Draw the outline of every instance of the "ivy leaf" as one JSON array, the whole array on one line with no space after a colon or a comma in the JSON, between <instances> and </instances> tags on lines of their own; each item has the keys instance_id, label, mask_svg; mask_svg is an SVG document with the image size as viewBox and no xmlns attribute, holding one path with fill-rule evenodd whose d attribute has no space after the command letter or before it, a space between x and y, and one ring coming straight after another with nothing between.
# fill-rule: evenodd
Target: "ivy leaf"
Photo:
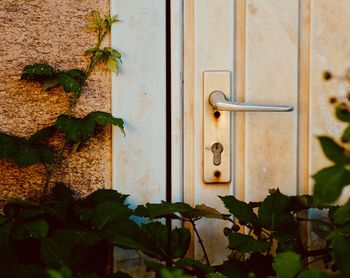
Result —
<instances>
[{"instance_id":1,"label":"ivy leaf","mask_svg":"<svg viewBox=\"0 0 350 278\"><path fill-rule=\"evenodd\" d=\"M51 79L55 74L54 70L50 65L46 64L41 64L37 63L39 64L28 65L24 67L22 74L21 79L28 80L41 81Z\"/></svg>"},{"instance_id":2,"label":"ivy leaf","mask_svg":"<svg viewBox=\"0 0 350 278\"><path fill-rule=\"evenodd\" d=\"M25 142L25 140L15 136L10 136L6 134L0 133L0 159L8 159L15 154L18 150L17 144L24 144Z\"/></svg>"},{"instance_id":3,"label":"ivy leaf","mask_svg":"<svg viewBox=\"0 0 350 278\"><path fill-rule=\"evenodd\" d=\"M78 69L72 69L65 72L65 73L76 79L81 80L83 80L85 78L85 74L82 70Z\"/></svg>"},{"instance_id":4,"label":"ivy leaf","mask_svg":"<svg viewBox=\"0 0 350 278\"><path fill-rule=\"evenodd\" d=\"M250 206L246 203L242 201L237 200L234 196L219 196L219 197L223 202L225 206L234 217L247 223L255 224L258 223L258 219L251 206Z\"/></svg>"},{"instance_id":5,"label":"ivy leaf","mask_svg":"<svg viewBox=\"0 0 350 278\"><path fill-rule=\"evenodd\" d=\"M100 12L96 10L93 10L91 13L92 18L94 22L95 22L97 26L99 26L102 20L100 14Z\"/></svg>"},{"instance_id":6,"label":"ivy leaf","mask_svg":"<svg viewBox=\"0 0 350 278\"><path fill-rule=\"evenodd\" d=\"M118 63L122 62L121 61L121 53L116 50L110 47L105 47L103 50L107 58L105 61L106 64L109 69L113 72L118 73L119 68Z\"/></svg>"},{"instance_id":7,"label":"ivy leaf","mask_svg":"<svg viewBox=\"0 0 350 278\"><path fill-rule=\"evenodd\" d=\"M337 107L336 110L336 117L341 121L346 122L350 122L350 111L348 109L340 108L342 107Z\"/></svg>"},{"instance_id":8,"label":"ivy leaf","mask_svg":"<svg viewBox=\"0 0 350 278\"><path fill-rule=\"evenodd\" d=\"M29 144L35 143L39 143L49 138L55 131L55 127L54 126L51 126L44 128L38 131L34 134L28 139Z\"/></svg>"},{"instance_id":9,"label":"ivy leaf","mask_svg":"<svg viewBox=\"0 0 350 278\"><path fill-rule=\"evenodd\" d=\"M337 144L332 138L325 136L318 137L323 151L327 157L329 159L337 164L346 164L350 162L350 158L346 156L345 149Z\"/></svg>"},{"instance_id":10,"label":"ivy leaf","mask_svg":"<svg viewBox=\"0 0 350 278\"><path fill-rule=\"evenodd\" d=\"M29 147L23 147L25 148L20 148L20 151L15 154L11 157L11 160L19 167L24 167L32 165L37 163L40 162L40 156L38 152L33 149Z\"/></svg>"},{"instance_id":11,"label":"ivy leaf","mask_svg":"<svg viewBox=\"0 0 350 278\"><path fill-rule=\"evenodd\" d=\"M14 227L13 238L21 240L23 239L32 238L41 239L47 236L49 228L49 227L48 223L44 220L40 219L38 220L27 222L23 222L18 224Z\"/></svg>"},{"instance_id":12,"label":"ivy leaf","mask_svg":"<svg viewBox=\"0 0 350 278\"><path fill-rule=\"evenodd\" d=\"M296 224L293 216L288 210L290 203L290 199L286 196L280 193L279 189L278 189L272 193L267 197L264 200L259 208L258 217L262 226L271 230L276 230L280 228L284 228Z\"/></svg>"},{"instance_id":13,"label":"ivy leaf","mask_svg":"<svg viewBox=\"0 0 350 278\"><path fill-rule=\"evenodd\" d=\"M237 250L241 252L242 253L247 253L267 250L270 247L270 243L266 241L262 241L254 239L253 237L248 235L237 233L230 233L228 237L229 241L229 245L228 248L233 250Z\"/></svg>"},{"instance_id":14,"label":"ivy leaf","mask_svg":"<svg viewBox=\"0 0 350 278\"><path fill-rule=\"evenodd\" d=\"M333 218L335 223L339 225L343 225L349 222L350 222L350 199L349 199L346 204L337 208L333 214Z\"/></svg>"},{"instance_id":15,"label":"ivy leaf","mask_svg":"<svg viewBox=\"0 0 350 278\"><path fill-rule=\"evenodd\" d=\"M60 84L59 83L59 82L57 78L54 78L50 79L43 81L43 90L47 90L55 87Z\"/></svg>"},{"instance_id":16,"label":"ivy leaf","mask_svg":"<svg viewBox=\"0 0 350 278\"><path fill-rule=\"evenodd\" d=\"M71 246L67 244L63 244L51 238L44 238L41 242L40 251L40 255L43 261L47 266L55 268L59 268L66 265L69 265L69 263L71 255Z\"/></svg>"},{"instance_id":17,"label":"ivy leaf","mask_svg":"<svg viewBox=\"0 0 350 278\"><path fill-rule=\"evenodd\" d=\"M274 259L274 261L272 265L276 273L276 278L293 278L302 270L303 266L303 264L300 255L293 252L285 252L283 253L279 253Z\"/></svg>"},{"instance_id":18,"label":"ivy leaf","mask_svg":"<svg viewBox=\"0 0 350 278\"><path fill-rule=\"evenodd\" d=\"M328 239L330 240L332 249L332 257L334 258L335 262L341 273L342 274L347 276L345 277L350 277L350 263L349 265L350 257L350 252L349 254L350 246L350 241L349 239L350 235L348 234L343 233L339 231L334 231L333 233L329 235Z\"/></svg>"},{"instance_id":19,"label":"ivy leaf","mask_svg":"<svg viewBox=\"0 0 350 278\"><path fill-rule=\"evenodd\" d=\"M101 126L104 126L108 124L112 124L113 125L118 126L125 136L124 127L124 122L121 118L117 118L113 117L110 113L100 111L96 111L94 112L89 113L87 117L91 119L97 124Z\"/></svg>"},{"instance_id":20,"label":"ivy leaf","mask_svg":"<svg viewBox=\"0 0 350 278\"><path fill-rule=\"evenodd\" d=\"M336 201L339 197L341 193L343 188L350 183L350 172L345 169L342 165L336 165L326 168L325 168L316 173L313 177L315 181L314 192L315 201L323 203L331 203Z\"/></svg>"},{"instance_id":21,"label":"ivy leaf","mask_svg":"<svg viewBox=\"0 0 350 278\"><path fill-rule=\"evenodd\" d=\"M123 120L115 118L108 113L104 112L96 111L97 112L92 112L85 117L81 119L66 115L58 115L55 125L58 130L64 133L68 140L72 141L76 143L87 140L94 133L96 125L104 126L108 124L118 125L123 131Z\"/></svg>"},{"instance_id":22,"label":"ivy leaf","mask_svg":"<svg viewBox=\"0 0 350 278\"><path fill-rule=\"evenodd\" d=\"M77 79L66 73L60 73L56 76L61 86L62 84L64 91L68 93L72 92L78 95L80 95L81 91L82 88L80 83Z\"/></svg>"}]
</instances>

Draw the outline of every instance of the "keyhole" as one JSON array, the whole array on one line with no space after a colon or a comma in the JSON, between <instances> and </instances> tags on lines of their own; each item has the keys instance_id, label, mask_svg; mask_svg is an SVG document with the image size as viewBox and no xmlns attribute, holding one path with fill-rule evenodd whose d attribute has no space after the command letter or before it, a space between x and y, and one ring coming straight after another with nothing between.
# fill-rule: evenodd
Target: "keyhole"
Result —
<instances>
[{"instance_id":1,"label":"keyhole","mask_svg":"<svg viewBox=\"0 0 350 278\"><path fill-rule=\"evenodd\" d=\"M221 143L217 142L212 145L211 150L213 153L213 162L215 166L217 166L221 164L221 154L223 151L223 145Z\"/></svg>"}]
</instances>

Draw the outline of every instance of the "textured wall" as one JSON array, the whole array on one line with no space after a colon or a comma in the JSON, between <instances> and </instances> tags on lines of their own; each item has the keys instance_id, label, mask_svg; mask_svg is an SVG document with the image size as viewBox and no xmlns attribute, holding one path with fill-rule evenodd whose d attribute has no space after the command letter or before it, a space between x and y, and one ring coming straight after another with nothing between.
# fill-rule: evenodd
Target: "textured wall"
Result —
<instances>
[{"instance_id":1,"label":"textured wall","mask_svg":"<svg viewBox=\"0 0 350 278\"><path fill-rule=\"evenodd\" d=\"M87 58L83 56L84 50L95 45L95 33L86 29L90 14L93 9L100 10L102 15L109 13L109 0L50 0L46 1L38 0L0 0L0 131L20 136L28 136L40 129L54 123L56 116L66 111L67 99L62 90L56 89L49 92L43 91L40 85L19 80L22 69L25 65L39 62L46 62L58 68L67 69L75 67L83 69L87 63ZM88 141L79 153L72 155L55 174L53 180L59 180L70 184L82 194L86 194L94 189L111 186L111 135L110 128L106 128L103 133ZM6 161L0 161L0 199L5 199L9 197L30 197L38 194L41 189L45 176L45 170L43 166L37 165L21 169ZM98 110L110 111L110 94L111 90L110 73L104 66L98 66L88 80L88 87L79 101L74 113L79 116L83 116L89 112Z\"/></svg>"}]
</instances>

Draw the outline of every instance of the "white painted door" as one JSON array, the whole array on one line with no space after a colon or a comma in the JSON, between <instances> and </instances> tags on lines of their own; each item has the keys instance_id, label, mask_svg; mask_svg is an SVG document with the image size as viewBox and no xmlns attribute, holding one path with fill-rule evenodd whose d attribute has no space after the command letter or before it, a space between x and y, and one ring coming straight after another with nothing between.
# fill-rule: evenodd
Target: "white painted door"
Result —
<instances>
[{"instance_id":1,"label":"white painted door","mask_svg":"<svg viewBox=\"0 0 350 278\"><path fill-rule=\"evenodd\" d=\"M114 133L114 188L131 195L132 203L158 202L162 200L185 201L193 205L203 203L223 210L217 195L233 194L241 200L260 200L267 194L269 189L279 187L284 194L302 194L311 192L312 183L309 177L327 163L315 139L315 135L324 134L337 135L342 127L334 118L332 109L328 102L329 97L336 94L347 94L347 88L338 83L325 83L321 77L323 71L328 69L342 74L348 66L350 51L348 26L350 26L350 2L346 0L283 0L170 0L112 0L112 14L118 14L123 21L113 29L112 45L121 50L125 61L118 77L113 77L113 113L124 118L126 122L126 138L121 137L119 133ZM230 95L232 100L255 103L294 105L294 111L289 113L231 113L231 181L227 183L208 184L203 181L203 135L203 105L209 100L203 99L203 74L207 71L230 71L232 78ZM220 222L207 221L200 224L200 229L211 259L219 263L225 256L226 241L221 235L222 226ZM199 259L203 255L195 242L191 252Z\"/></svg>"}]
</instances>

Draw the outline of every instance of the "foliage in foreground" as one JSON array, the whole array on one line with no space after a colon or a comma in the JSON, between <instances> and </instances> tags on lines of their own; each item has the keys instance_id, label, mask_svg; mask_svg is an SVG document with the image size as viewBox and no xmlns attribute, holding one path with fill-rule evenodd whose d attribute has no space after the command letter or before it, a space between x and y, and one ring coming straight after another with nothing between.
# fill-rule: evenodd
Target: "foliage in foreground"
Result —
<instances>
[{"instance_id":1,"label":"foliage in foreground","mask_svg":"<svg viewBox=\"0 0 350 278\"><path fill-rule=\"evenodd\" d=\"M327 243L326 249L312 250L302 244L300 228L306 219L298 217L298 213L314 207L312 196L285 196L278 189L271 192L261 203L246 203L238 200L233 196L220 197L230 214L223 214L214 209L201 204L194 207L184 203L166 203L141 205L131 210L126 203L127 196L112 190L99 190L82 199L75 197L74 191L59 183L48 198L39 204L22 201L11 201L4 206L4 213L0 218L0 269L1 277L129 277L124 273L108 274L109 252L112 246L141 251L148 258L147 267L161 277L299 277L349 277L350 273L348 252L350 245L349 239L344 236L349 234L349 221L345 222L341 221L344 207L329 206L330 212L330 221L310 220L316 227L316 232L324 238ZM219 219L228 223L223 232L227 239L227 247L231 253L223 264L213 265L197 230L196 224L201 218ZM192 233L186 228L169 228L163 219L179 219L190 224L196 233L204 252L203 260L194 260L186 257ZM331 274L310 268L310 262L323 261L325 266L338 274ZM135 216L147 219L141 224L134 222ZM242 233L243 227L249 232Z\"/></svg>"}]
</instances>

